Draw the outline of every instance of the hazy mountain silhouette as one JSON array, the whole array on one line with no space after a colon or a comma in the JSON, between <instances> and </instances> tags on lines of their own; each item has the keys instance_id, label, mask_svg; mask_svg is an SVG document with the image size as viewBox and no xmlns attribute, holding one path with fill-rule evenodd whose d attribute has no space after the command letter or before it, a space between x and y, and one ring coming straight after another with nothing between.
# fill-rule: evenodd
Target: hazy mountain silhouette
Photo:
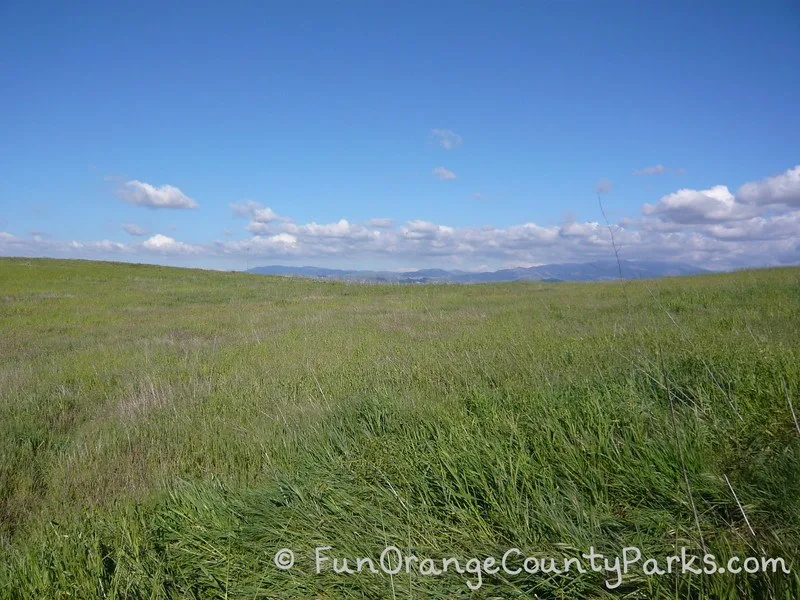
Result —
<instances>
[{"instance_id":1,"label":"hazy mountain silhouette","mask_svg":"<svg viewBox=\"0 0 800 600\"><path fill-rule=\"evenodd\" d=\"M708 270L682 263L655 261L642 261L622 260L619 265L614 259L582 263L566 263L514 268L482 272L470 272L458 270L426 269L408 272L403 272L324 268L309 266L298 267L275 265L252 268L248 272L253 274L291 276L349 281L407 283L477 283L523 281L595 281L619 279L620 266L625 279L653 278L708 273Z\"/></svg>"}]
</instances>

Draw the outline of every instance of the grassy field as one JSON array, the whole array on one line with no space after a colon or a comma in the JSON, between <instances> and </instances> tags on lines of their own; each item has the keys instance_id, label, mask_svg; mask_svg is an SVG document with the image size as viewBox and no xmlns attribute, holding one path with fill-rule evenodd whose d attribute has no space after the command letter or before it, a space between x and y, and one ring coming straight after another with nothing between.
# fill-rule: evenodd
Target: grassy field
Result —
<instances>
[{"instance_id":1,"label":"grassy field","mask_svg":"<svg viewBox=\"0 0 800 600\"><path fill-rule=\"evenodd\" d=\"M391 286L343 284L136 265L48 260L0 259L0 591L8 598L603 598L800 598L800 431L791 409L800 414L800 267L651 281L574 284L510 284L475 286ZM375 558L389 545L423 558L502 556L510 547L535 557L578 557L592 548L612 557L633 546L658 560L686 548L719 557L784 557L792 573L644 575L640 566L609 590L607 572L483 574L481 588L473 592L474 573L341 574L315 570L315 547L331 545L328 556ZM272 560L280 547L295 550L295 568L281 571Z\"/></svg>"}]
</instances>

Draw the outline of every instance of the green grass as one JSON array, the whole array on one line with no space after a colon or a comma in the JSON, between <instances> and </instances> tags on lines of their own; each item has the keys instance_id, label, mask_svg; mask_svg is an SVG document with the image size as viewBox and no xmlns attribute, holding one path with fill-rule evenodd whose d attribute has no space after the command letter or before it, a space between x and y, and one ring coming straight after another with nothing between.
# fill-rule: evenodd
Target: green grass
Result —
<instances>
[{"instance_id":1,"label":"green grass","mask_svg":"<svg viewBox=\"0 0 800 600\"><path fill-rule=\"evenodd\" d=\"M476 286L381 286L308 281L148 266L74 261L0 259L0 587L11 598L493 598L799 598L800 588L800 436L789 404L800 414L800 268L789 268L653 281L570 284L507 284ZM314 547L328 545L336 557L376 557L391 544L424 558L500 556L512 546L541 557L578 556L592 547L611 556L636 545L646 557L663 558L685 545L700 554L702 545L718 557L784 557L792 573L645 576L634 570L615 591L604 586L605 573L486 575L478 592L465 586L469 575L339 575L314 572ZM295 569L283 572L272 563L276 550L285 546L298 552Z\"/></svg>"}]
</instances>

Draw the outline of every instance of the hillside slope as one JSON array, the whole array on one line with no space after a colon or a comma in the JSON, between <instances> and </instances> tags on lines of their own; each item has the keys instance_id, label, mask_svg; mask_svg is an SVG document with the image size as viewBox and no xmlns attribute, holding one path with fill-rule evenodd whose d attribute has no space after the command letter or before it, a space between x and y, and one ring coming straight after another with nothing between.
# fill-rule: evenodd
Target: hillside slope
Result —
<instances>
[{"instance_id":1,"label":"hillside slope","mask_svg":"<svg viewBox=\"0 0 800 600\"><path fill-rule=\"evenodd\" d=\"M611 597L800 598L800 431L791 411L800 411L800 267L649 281L547 284L531 282L465 286L380 286L110 263L0 258L0 586L14 598L426 597L587 598ZM613 591L613 572L482 574L478 593L474 572L371 574L315 573L315 549L324 546L331 557L377 557L389 545L420 558L500 556L516 547L526 556L578 558L592 548L614 557L630 546L659 561L685 547L719 557L783 557L792 573L645 575L635 567ZM277 569L274 558L280 548L294 549L296 561L292 570Z\"/></svg>"}]
</instances>

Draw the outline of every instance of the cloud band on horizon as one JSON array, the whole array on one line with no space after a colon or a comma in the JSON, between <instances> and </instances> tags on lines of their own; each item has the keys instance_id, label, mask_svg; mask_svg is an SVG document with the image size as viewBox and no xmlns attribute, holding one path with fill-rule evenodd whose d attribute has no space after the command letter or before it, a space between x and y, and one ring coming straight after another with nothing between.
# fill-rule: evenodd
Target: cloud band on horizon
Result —
<instances>
[{"instance_id":1,"label":"cloud band on horizon","mask_svg":"<svg viewBox=\"0 0 800 600\"><path fill-rule=\"evenodd\" d=\"M245 255L280 260L350 260L367 257L378 260L400 259L428 266L433 261L451 266L470 263L506 266L605 259L611 251L609 228L598 222L569 220L557 225L542 226L531 222L500 228L488 226L456 227L415 219L399 225L384 217L353 223L344 218L332 223L297 223L254 201L231 205L234 212L249 219L245 229L253 235L237 240L217 240L199 244L188 244L157 232L142 243L126 244L105 240L90 242L31 239L0 231L0 254L97 257L102 256L181 256L231 258ZM781 173L742 185L734 194L724 184L704 190L681 189L641 208L641 215L610 224L622 258L667 259L722 268L769 264L792 264L800 262L800 165ZM599 183L597 190L605 193L610 183Z\"/></svg>"}]
</instances>

